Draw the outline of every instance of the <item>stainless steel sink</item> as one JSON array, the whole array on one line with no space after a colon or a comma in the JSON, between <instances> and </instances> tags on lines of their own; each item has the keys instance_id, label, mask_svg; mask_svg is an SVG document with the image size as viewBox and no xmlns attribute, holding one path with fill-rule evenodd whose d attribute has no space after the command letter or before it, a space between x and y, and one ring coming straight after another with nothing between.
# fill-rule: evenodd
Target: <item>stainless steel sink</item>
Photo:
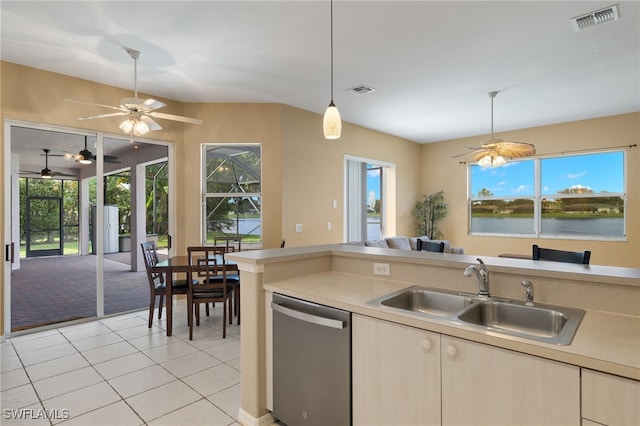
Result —
<instances>
[{"instance_id":1,"label":"stainless steel sink","mask_svg":"<svg viewBox=\"0 0 640 426\"><path fill-rule=\"evenodd\" d=\"M382 308L414 314L436 320L445 321L487 332L496 333L561 345L570 344L585 313L580 309L552 305L540 304L525 307L524 302L493 298L488 299L447 290L415 286L370 300L368 304Z\"/></svg>"},{"instance_id":2,"label":"stainless steel sink","mask_svg":"<svg viewBox=\"0 0 640 426\"><path fill-rule=\"evenodd\" d=\"M422 314L429 316L436 316L440 317L454 314L462 310L474 301L471 297L465 296L454 292L450 292L422 287L411 287L374 300L369 303Z\"/></svg>"},{"instance_id":3,"label":"stainless steel sink","mask_svg":"<svg viewBox=\"0 0 640 426\"><path fill-rule=\"evenodd\" d=\"M542 341L550 343L565 345L570 343L584 315L584 311L579 309L546 305L526 306L519 304L507 304L498 302L486 301L472 306L457 315L461 322L477 326L484 330Z\"/></svg>"}]
</instances>

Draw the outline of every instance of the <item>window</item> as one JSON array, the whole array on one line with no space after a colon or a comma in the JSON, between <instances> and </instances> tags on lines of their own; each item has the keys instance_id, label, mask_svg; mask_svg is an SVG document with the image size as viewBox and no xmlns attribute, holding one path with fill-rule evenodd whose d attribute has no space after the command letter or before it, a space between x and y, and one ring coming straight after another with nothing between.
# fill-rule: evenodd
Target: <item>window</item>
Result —
<instances>
[{"instance_id":1,"label":"window","mask_svg":"<svg viewBox=\"0 0 640 426\"><path fill-rule=\"evenodd\" d=\"M213 243L216 238L227 237L242 237L242 243L261 243L261 154L260 145L254 144L231 145L225 144L205 144L203 148L203 232L202 238L204 243Z\"/></svg>"},{"instance_id":2,"label":"window","mask_svg":"<svg viewBox=\"0 0 640 426\"><path fill-rule=\"evenodd\" d=\"M472 234L488 234L554 238L616 238L621 239L625 237L625 194L624 151L562 156L511 162L499 168L485 168L475 165L469 167L469 188L470 230Z\"/></svg>"},{"instance_id":3,"label":"window","mask_svg":"<svg viewBox=\"0 0 640 426\"><path fill-rule=\"evenodd\" d=\"M344 159L345 193L345 228L344 241L348 242L380 239L395 234L395 228L393 221L395 213L395 164L369 159L345 155Z\"/></svg>"},{"instance_id":4,"label":"window","mask_svg":"<svg viewBox=\"0 0 640 426\"><path fill-rule=\"evenodd\" d=\"M382 182L383 167L371 164L367 164L367 179L366 183L367 187L367 240L374 240L381 239L383 234L383 226L382 209L383 201L382 197L383 193Z\"/></svg>"}]
</instances>

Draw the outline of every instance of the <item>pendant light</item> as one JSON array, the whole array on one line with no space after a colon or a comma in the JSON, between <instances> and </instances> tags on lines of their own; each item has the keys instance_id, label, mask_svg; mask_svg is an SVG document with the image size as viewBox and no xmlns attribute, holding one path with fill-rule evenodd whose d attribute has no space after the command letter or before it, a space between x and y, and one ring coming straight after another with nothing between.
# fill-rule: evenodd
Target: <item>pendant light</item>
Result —
<instances>
[{"instance_id":1,"label":"pendant light","mask_svg":"<svg viewBox=\"0 0 640 426\"><path fill-rule=\"evenodd\" d=\"M331 15L330 13L331 31L330 45L331 55L331 100L324 114L323 123L323 127L324 137L327 139L338 139L341 135L341 118L338 110L334 103L333 96L334 79L333 74L333 19L333 0L331 0Z\"/></svg>"},{"instance_id":2,"label":"pendant light","mask_svg":"<svg viewBox=\"0 0 640 426\"><path fill-rule=\"evenodd\" d=\"M475 156L475 161L482 167L499 167L507 163L507 159L520 158L535 154L535 146L531 144L519 142L510 142L494 138L493 113L493 101L498 91L489 92L489 96L491 100L491 139L483 144L481 149Z\"/></svg>"}]
</instances>

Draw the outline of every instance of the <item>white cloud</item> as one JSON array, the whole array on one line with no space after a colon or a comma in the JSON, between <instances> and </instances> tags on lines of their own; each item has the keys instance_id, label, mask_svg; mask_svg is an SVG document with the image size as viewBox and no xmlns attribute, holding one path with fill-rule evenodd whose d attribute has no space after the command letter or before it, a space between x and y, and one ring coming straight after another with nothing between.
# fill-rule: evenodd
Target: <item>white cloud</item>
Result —
<instances>
[{"instance_id":1,"label":"white cloud","mask_svg":"<svg viewBox=\"0 0 640 426\"><path fill-rule=\"evenodd\" d=\"M568 173L567 177L570 179L573 179L580 178L586 175L588 173L585 171L581 171L583 172L575 173Z\"/></svg>"}]
</instances>

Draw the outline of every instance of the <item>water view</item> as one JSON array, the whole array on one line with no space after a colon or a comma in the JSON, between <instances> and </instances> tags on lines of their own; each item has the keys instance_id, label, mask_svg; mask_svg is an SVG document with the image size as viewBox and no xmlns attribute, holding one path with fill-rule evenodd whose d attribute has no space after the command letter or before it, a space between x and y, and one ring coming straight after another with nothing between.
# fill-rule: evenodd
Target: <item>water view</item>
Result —
<instances>
[{"instance_id":1,"label":"water view","mask_svg":"<svg viewBox=\"0 0 640 426\"><path fill-rule=\"evenodd\" d=\"M591 218L585 219L547 218L543 218L541 225L541 233L545 234L568 235L614 236L624 236L624 218ZM534 225L533 218L503 218L475 217L471 219L473 232L484 233L528 234L534 233Z\"/></svg>"}]
</instances>

